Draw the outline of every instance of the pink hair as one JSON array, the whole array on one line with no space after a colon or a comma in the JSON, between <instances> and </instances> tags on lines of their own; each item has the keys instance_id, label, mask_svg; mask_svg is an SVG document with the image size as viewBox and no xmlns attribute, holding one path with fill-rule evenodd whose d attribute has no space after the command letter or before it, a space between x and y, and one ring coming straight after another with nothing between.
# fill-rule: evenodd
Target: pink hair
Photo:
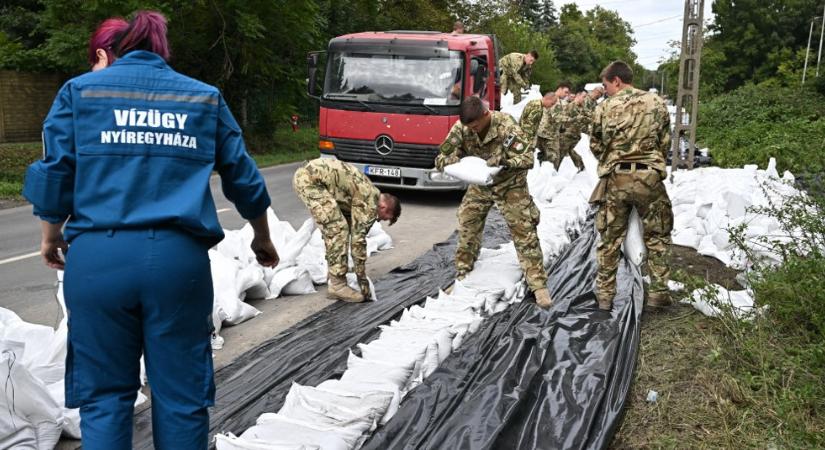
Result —
<instances>
[{"instance_id":1,"label":"pink hair","mask_svg":"<svg viewBox=\"0 0 825 450\"><path fill-rule=\"evenodd\" d=\"M165 17L160 13L156 11L136 11L133 16L128 27L121 36L117 45L116 52L117 56L121 56L133 50L144 50L154 52L167 61L170 57L170 52L166 34L167 34L167 22Z\"/></svg>"},{"instance_id":2,"label":"pink hair","mask_svg":"<svg viewBox=\"0 0 825 450\"><path fill-rule=\"evenodd\" d=\"M129 23L121 18L116 17L104 20L92 34L89 41L88 52L88 58L89 64L93 66L99 61L96 53L97 49L101 49L105 51L110 63L115 60L113 48L115 42L119 34L128 28Z\"/></svg>"}]
</instances>

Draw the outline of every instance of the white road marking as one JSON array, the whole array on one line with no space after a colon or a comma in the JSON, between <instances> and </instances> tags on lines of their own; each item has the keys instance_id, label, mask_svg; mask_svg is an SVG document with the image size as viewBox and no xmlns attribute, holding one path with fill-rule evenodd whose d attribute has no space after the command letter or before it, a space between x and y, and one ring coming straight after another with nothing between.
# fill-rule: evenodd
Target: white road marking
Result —
<instances>
[{"instance_id":1,"label":"white road marking","mask_svg":"<svg viewBox=\"0 0 825 450\"><path fill-rule=\"evenodd\" d=\"M1 265L18 261L38 256L40 255L40 254L39 250L38 252L34 252L27 254L21 255L14 257L9 258L2 260L0 260L0 265Z\"/></svg>"}]
</instances>

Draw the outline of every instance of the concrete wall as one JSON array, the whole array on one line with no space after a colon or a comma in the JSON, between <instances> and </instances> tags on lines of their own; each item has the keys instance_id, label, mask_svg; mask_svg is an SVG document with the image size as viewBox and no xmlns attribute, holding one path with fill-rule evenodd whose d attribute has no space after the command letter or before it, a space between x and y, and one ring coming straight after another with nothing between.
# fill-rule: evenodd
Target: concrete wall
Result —
<instances>
[{"instance_id":1,"label":"concrete wall","mask_svg":"<svg viewBox=\"0 0 825 450\"><path fill-rule=\"evenodd\" d=\"M42 123L49 110L62 81L62 77L57 74L40 74L0 70L0 143L11 142L37 141L41 139Z\"/></svg>"}]
</instances>

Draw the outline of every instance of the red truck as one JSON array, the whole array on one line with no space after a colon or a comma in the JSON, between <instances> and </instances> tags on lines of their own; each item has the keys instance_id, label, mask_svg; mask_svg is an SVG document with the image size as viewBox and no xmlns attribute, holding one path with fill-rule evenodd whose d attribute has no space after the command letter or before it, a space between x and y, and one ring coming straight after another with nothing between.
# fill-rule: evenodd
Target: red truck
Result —
<instances>
[{"instance_id":1,"label":"red truck","mask_svg":"<svg viewBox=\"0 0 825 450\"><path fill-rule=\"evenodd\" d=\"M498 109L500 96L497 79L497 42L494 36L475 34L455 34L421 31L356 32L334 38L329 43L327 51L310 53L308 59L308 94L320 101L319 148L322 157L331 157L353 164L365 173L376 185L419 190L441 190L464 189L465 183L434 170L434 162L439 146L458 117L461 99L476 94L488 103L491 109ZM318 78L321 56L325 52L326 60L322 90Z\"/></svg>"}]
</instances>

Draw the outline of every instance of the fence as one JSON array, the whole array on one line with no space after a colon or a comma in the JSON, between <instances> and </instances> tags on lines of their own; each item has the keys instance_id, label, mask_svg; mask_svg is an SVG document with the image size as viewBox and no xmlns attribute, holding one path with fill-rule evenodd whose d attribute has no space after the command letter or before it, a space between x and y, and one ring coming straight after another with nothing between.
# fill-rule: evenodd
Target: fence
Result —
<instances>
[{"instance_id":1,"label":"fence","mask_svg":"<svg viewBox=\"0 0 825 450\"><path fill-rule=\"evenodd\" d=\"M40 140L43 120L49 110L63 78L58 74L44 74L9 71L0 71L0 143L32 141Z\"/></svg>"}]
</instances>

